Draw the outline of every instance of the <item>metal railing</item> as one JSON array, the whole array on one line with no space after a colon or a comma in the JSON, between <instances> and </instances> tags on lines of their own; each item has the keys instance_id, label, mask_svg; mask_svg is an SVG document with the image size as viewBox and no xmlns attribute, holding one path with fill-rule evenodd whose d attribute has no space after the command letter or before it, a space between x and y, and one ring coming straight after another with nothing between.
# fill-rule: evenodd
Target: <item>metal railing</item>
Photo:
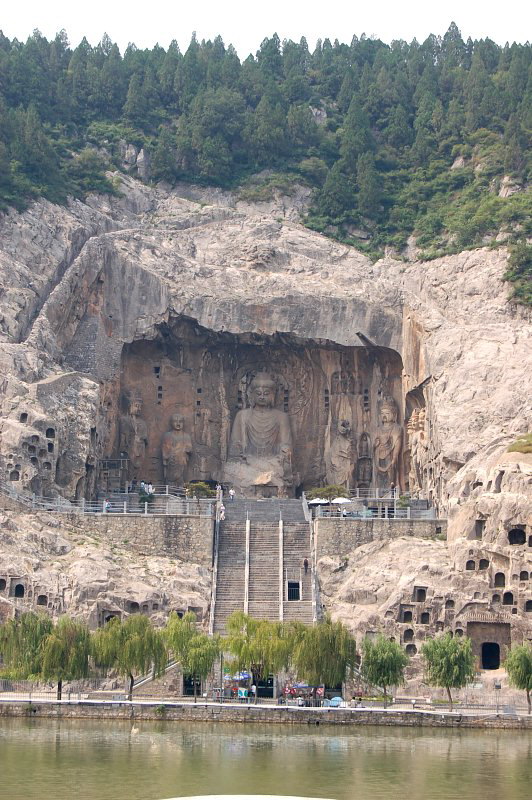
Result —
<instances>
[{"instance_id":1,"label":"metal railing","mask_svg":"<svg viewBox=\"0 0 532 800\"><path fill-rule=\"evenodd\" d=\"M360 520L386 519L391 520L432 520L437 518L434 508L424 509L414 509L410 507L402 508L384 505L382 508L368 508L358 509L351 511L347 510L348 506L340 507L317 506L314 510L314 514L315 518L326 517L331 517L349 520L355 519Z\"/></svg>"},{"instance_id":2,"label":"metal railing","mask_svg":"<svg viewBox=\"0 0 532 800\"><path fill-rule=\"evenodd\" d=\"M60 496L49 498L23 492L16 491L11 484L0 482L0 494L12 500L31 511L62 513L101 514L169 515L210 517L214 514L215 499L197 499L167 492L157 494L155 490L149 501L141 502L139 496L135 493L123 493L109 494L103 500L92 501L84 499L72 501Z\"/></svg>"}]
</instances>

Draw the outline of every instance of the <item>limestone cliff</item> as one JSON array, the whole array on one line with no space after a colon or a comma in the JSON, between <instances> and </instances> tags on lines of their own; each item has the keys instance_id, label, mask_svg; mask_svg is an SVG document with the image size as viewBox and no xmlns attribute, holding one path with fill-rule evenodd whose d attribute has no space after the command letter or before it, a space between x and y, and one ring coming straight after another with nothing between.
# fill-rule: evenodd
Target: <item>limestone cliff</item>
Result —
<instances>
[{"instance_id":1,"label":"limestone cliff","mask_svg":"<svg viewBox=\"0 0 532 800\"><path fill-rule=\"evenodd\" d=\"M479 249L425 263L385 258L373 264L359 252L306 229L296 220L306 201L305 191L261 206L239 203L229 193L191 188L151 188L122 176L121 198L95 197L60 208L40 200L22 214L9 213L0 220L0 325L1 349L0 463L1 479L48 496L89 497L94 492L99 460L118 453L123 394L142 392L149 436L139 469L158 480L160 441L178 397L194 447L187 477L218 478L227 452L231 424L243 403L253 368L273 371L294 432L294 472L303 488L326 479L337 422L358 434L347 451L355 484L371 483L372 442L379 437L378 409L388 394L403 434L401 456L385 478L431 499L442 517L449 516L449 548L438 542L365 546L346 562L319 565L325 603L362 633L391 618L400 626L400 607L421 579L441 601L429 619L446 619L445 596L456 594L454 615L470 610L511 614L515 605L522 637L531 585L520 577L531 570L530 464L527 456L505 455L508 444L531 427L531 313L507 301L506 250ZM494 579L500 571L516 597L506 610ZM67 571L75 583L80 553L90 557L90 544L79 545ZM23 556L8 548L5 555L19 571L36 568L16 561ZM158 565L148 566L145 581L156 593ZM512 530L523 530L525 542L511 543ZM479 576L480 559L490 562ZM114 567L106 563L107 582Z\"/></svg>"}]
</instances>

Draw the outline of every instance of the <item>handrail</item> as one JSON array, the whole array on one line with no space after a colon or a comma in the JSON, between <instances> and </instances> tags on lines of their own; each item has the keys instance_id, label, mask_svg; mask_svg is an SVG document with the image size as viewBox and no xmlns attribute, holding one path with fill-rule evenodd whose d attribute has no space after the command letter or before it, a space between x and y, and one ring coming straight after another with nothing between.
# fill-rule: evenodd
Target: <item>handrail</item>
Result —
<instances>
[{"instance_id":1,"label":"handrail","mask_svg":"<svg viewBox=\"0 0 532 800\"><path fill-rule=\"evenodd\" d=\"M213 635L214 631L215 609L216 605L217 593L218 559L220 531L220 508L223 502L221 492L217 492L217 496L215 510L215 516L214 535L213 548L214 556L212 577L211 590L211 598L209 620L209 635Z\"/></svg>"}]
</instances>

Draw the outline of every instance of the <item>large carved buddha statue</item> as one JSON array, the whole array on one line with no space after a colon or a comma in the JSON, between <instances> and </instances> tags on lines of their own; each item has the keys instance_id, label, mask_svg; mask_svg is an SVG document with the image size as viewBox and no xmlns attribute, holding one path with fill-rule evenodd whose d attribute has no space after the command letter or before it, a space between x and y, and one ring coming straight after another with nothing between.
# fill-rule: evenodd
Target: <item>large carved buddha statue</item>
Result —
<instances>
[{"instance_id":1,"label":"large carved buddha statue","mask_svg":"<svg viewBox=\"0 0 532 800\"><path fill-rule=\"evenodd\" d=\"M376 433L373 445L374 453L374 464L376 485L380 488L388 488L393 484L397 487L399 483L399 458L402 446L402 428L397 422L398 412L395 400L390 397L386 397L379 404L379 426Z\"/></svg>"},{"instance_id":2,"label":"large carved buddha statue","mask_svg":"<svg viewBox=\"0 0 532 800\"><path fill-rule=\"evenodd\" d=\"M190 435L184 431L184 417L176 412L170 419L170 430L163 435L161 442L161 453L163 468L163 476L165 483L182 486L184 482L184 475L186 467L192 451L192 443Z\"/></svg>"},{"instance_id":3,"label":"large carved buddha statue","mask_svg":"<svg viewBox=\"0 0 532 800\"><path fill-rule=\"evenodd\" d=\"M285 495L287 486L292 484L292 439L288 414L275 407L275 382L267 373L258 373L252 380L249 391L250 407L239 411L236 416L232 427L229 448L229 458L225 466L224 479L243 490L254 489L253 493L260 493L256 487L276 487L279 496Z\"/></svg>"}]
</instances>

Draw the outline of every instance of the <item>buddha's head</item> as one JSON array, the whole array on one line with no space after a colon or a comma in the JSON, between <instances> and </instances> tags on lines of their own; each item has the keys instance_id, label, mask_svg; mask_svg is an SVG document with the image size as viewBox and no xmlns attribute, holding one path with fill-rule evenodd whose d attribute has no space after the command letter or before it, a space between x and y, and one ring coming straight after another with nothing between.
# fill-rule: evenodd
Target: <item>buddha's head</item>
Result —
<instances>
[{"instance_id":1,"label":"buddha's head","mask_svg":"<svg viewBox=\"0 0 532 800\"><path fill-rule=\"evenodd\" d=\"M379 414L382 424L386 425L394 423L397 421L397 407L395 401L390 396L382 400L379 406Z\"/></svg>"},{"instance_id":2,"label":"buddha's head","mask_svg":"<svg viewBox=\"0 0 532 800\"><path fill-rule=\"evenodd\" d=\"M184 425L184 417L178 413L174 413L170 419L170 425L173 430L179 431L183 429Z\"/></svg>"},{"instance_id":3,"label":"buddha's head","mask_svg":"<svg viewBox=\"0 0 532 800\"><path fill-rule=\"evenodd\" d=\"M252 407L272 408L275 403L275 397L276 385L274 380L266 373L258 373L253 379L250 386L250 398Z\"/></svg>"}]
</instances>

